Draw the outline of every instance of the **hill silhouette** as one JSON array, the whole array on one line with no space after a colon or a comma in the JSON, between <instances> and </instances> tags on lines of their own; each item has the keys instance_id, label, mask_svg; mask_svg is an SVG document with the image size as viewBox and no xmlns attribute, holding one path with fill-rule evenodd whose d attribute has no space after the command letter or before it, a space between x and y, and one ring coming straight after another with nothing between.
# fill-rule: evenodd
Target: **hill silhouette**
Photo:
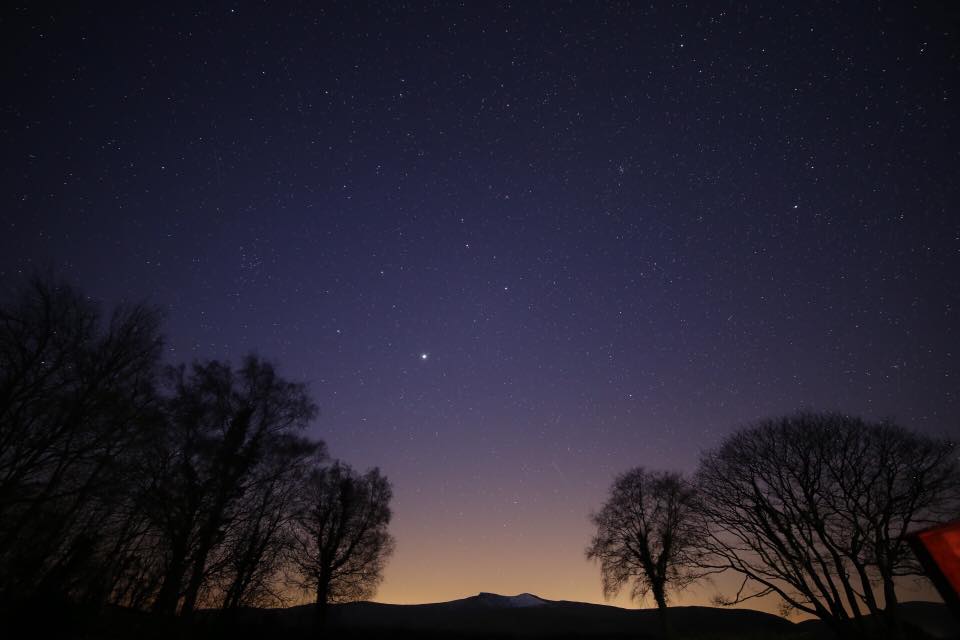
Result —
<instances>
[{"instance_id":1,"label":"hill silhouette","mask_svg":"<svg viewBox=\"0 0 960 640\"><path fill-rule=\"evenodd\" d=\"M511 596L488 593L447 602L413 605L403 605L362 602L342 604L332 607L329 621L331 628L343 632L378 634L388 632L420 636L427 635L466 637L584 637L597 638L620 637L660 637L660 623L656 609L626 609L613 606L567 601L550 601L528 593ZM796 631L796 624L775 615L752 610L689 606L671 608L676 631L683 635L722 634L781 635ZM311 613L309 605L279 611L283 626L301 627L309 624Z\"/></svg>"},{"instance_id":2,"label":"hill silhouette","mask_svg":"<svg viewBox=\"0 0 960 640\"><path fill-rule=\"evenodd\" d=\"M488 593L447 602L407 605L359 602L332 605L324 637L363 640L368 638L451 639L511 638L522 639L657 639L663 637L656 609L631 609L581 602L549 600L527 593L510 596ZM51 607L44 614L42 606L5 619L6 629L29 630L33 637L90 638L134 638L156 640L201 638L208 640L282 637L288 640L314 638L312 605L267 609L243 608L228 612L210 609L199 610L193 619L172 618L120 607L109 607L93 617L90 611ZM688 606L671 608L672 620L679 637L688 640L776 640L830 640L835 637L820 621L808 620L796 623L773 614L747 609ZM908 626L907 639L960 639L960 625L941 602L905 602L900 605L901 618Z\"/></svg>"},{"instance_id":3,"label":"hill silhouette","mask_svg":"<svg viewBox=\"0 0 960 640\"><path fill-rule=\"evenodd\" d=\"M908 637L925 637L943 639L960 639L960 623L943 603L924 601L909 601L900 603L898 611L901 620L907 628L908 632L914 634ZM813 619L800 622L795 625L798 631L802 631L809 638L818 640L822 638L827 639L833 637L822 621Z\"/></svg>"},{"instance_id":4,"label":"hill silhouette","mask_svg":"<svg viewBox=\"0 0 960 640\"><path fill-rule=\"evenodd\" d=\"M627 609L614 606L572 601L553 601L528 593L511 596L483 592L476 595L447 602L407 605L360 602L332 605L329 619L330 631L338 637L481 638L661 638L662 634L657 609ZM776 615L754 610L696 606L671 607L671 619L678 635L687 638L801 638L805 640L828 640L835 637L821 622L812 620L796 623ZM931 602L906 602L900 604L902 620L910 627L909 638L960 638L960 624L952 618L944 604ZM310 604L284 609L247 611L254 616L248 622L262 622L267 615L270 623L293 632L310 627L312 612Z\"/></svg>"}]
</instances>

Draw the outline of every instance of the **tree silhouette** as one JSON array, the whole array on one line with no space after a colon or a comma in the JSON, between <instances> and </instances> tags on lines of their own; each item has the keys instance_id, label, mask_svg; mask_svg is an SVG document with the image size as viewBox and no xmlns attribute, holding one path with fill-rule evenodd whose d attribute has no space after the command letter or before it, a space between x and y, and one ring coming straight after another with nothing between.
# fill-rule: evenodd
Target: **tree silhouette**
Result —
<instances>
[{"instance_id":1,"label":"tree silhouette","mask_svg":"<svg viewBox=\"0 0 960 640\"><path fill-rule=\"evenodd\" d=\"M908 530L947 519L956 513L958 494L958 467L953 443L916 434L889 423L869 423L846 415L802 413L778 419L768 420L735 433L703 457L697 477L705 520L704 543L712 558L706 564L717 569L731 569L743 575L743 583L736 595L725 603L737 603L768 594L777 594L788 607L817 616L842 636L852 626L862 635L865 629L864 614L869 613L893 635L899 634L895 577L921 574L907 543Z\"/></svg>"},{"instance_id":2,"label":"tree silhouette","mask_svg":"<svg viewBox=\"0 0 960 640\"><path fill-rule=\"evenodd\" d=\"M0 309L0 596L8 601L42 592L57 592L85 599L107 588L110 553L124 531L127 478L138 449L156 421L157 398L153 387L160 354L159 314L143 304L118 308L105 320L96 304L69 286L50 279L34 278Z\"/></svg>"},{"instance_id":3,"label":"tree silhouette","mask_svg":"<svg viewBox=\"0 0 960 640\"><path fill-rule=\"evenodd\" d=\"M382 570L395 545L388 530L391 514L389 505L392 495L390 484L377 468L360 475L345 464L336 461L332 466L316 470L305 483L302 507L295 520L294 539L290 559L296 570L298 584L315 596L315 623L319 628L324 625L328 603L354 600L371 597L382 578Z\"/></svg>"},{"instance_id":4,"label":"tree silhouette","mask_svg":"<svg viewBox=\"0 0 960 640\"><path fill-rule=\"evenodd\" d=\"M303 385L281 379L271 364L249 355L238 369L217 361L161 369L158 313L145 305L120 307L104 319L97 305L72 287L37 277L0 305L0 609L13 614L32 602L48 610L54 601L68 607L109 604L188 617L199 605L227 609L284 603L285 582L291 570L310 570L312 548L314 573L303 578L327 603L372 594L393 541L388 534L390 486L376 469L360 477L342 463L324 469L325 445L298 434L317 412Z\"/></svg>"},{"instance_id":5,"label":"tree silhouette","mask_svg":"<svg viewBox=\"0 0 960 640\"><path fill-rule=\"evenodd\" d=\"M223 609L235 610L243 606L282 605L286 600L275 587L281 580L285 551L291 543L290 528L297 505L298 491L313 468L326 458L326 447L321 443L290 435L276 440L251 478L250 487L238 508L238 515L223 544L220 575Z\"/></svg>"},{"instance_id":6,"label":"tree silhouette","mask_svg":"<svg viewBox=\"0 0 960 640\"><path fill-rule=\"evenodd\" d=\"M666 634L673 634L667 612L668 591L684 588L704 575L705 571L697 567L699 549L695 535L693 510L696 491L677 473L648 471L638 467L617 476L610 490L610 495L602 508L590 517L597 531L586 553L587 557L600 562L604 596L613 597L629 584L632 598L642 599L651 593L660 613Z\"/></svg>"},{"instance_id":7,"label":"tree silhouette","mask_svg":"<svg viewBox=\"0 0 960 640\"><path fill-rule=\"evenodd\" d=\"M303 385L287 382L278 376L271 365L250 355L236 373L228 365L214 361L195 364L189 372L183 367L171 370L170 375L174 392L167 405L170 424L164 460L166 465L155 493L155 517L164 536L167 549L163 581L154 605L156 612L174 614L182 596L181 613L188 617L195 608L202 589L210 576L212 568L208 563L215 548L224 541L226 533L240 516L244 497L254 480L257 468L268 458L268 451L315 416L316 410Z\"/></svg>"}]
</instances>

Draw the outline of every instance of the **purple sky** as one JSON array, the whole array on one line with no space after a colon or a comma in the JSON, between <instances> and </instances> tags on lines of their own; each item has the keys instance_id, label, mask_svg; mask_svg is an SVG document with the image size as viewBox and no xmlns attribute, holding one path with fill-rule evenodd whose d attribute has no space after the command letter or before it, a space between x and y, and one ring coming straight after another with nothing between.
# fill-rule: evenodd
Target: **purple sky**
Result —
<instances>
[{"instance_id":1,"label":"purple sky","mask_svg":"<svg viewBox=\"0 0 960 640\"><path fill-rule=\"evenodd\" d=\"M355 467L380 466L394 483L398 548L378 597L395 602L443 600L484 590L600 601L599 569L584 559L591 509L599 508L613 475L634 465L693 471L699 453L745 422L802 408L835 409L870 417L890 417L930 434L956 433L960 411L960 179L960 50L956 15L897 3L786 3L787 9L710 2L696 8L616 3L344 4L285 6L227 3L178 3L132 8L4 9L0 197L0 280L7 289L35 269L52 269L107 305L145 298L165 308L169 362L262 354L291 379L307 381L322 413L310 430ZM713 591L704 587L680 601L707 602Z\"/></svg>"}]
</instances>

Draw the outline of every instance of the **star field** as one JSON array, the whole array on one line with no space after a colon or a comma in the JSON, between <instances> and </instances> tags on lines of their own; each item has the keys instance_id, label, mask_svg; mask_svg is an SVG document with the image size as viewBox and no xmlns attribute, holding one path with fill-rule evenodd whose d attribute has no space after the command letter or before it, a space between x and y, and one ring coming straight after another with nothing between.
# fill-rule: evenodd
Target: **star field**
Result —
<instances>
[{"instance_id":1,"label":"star field","mask_svg":"<svg viewBox=\"0 0 960 640\"><path fill-rule=\"evenodd\" d=\"M397 549L377 599L390 602L438 601L482 591L601 601L599 571L583 558L591 510L598 507L614 474L633 465L692 471L698 455L743 422L807 407L890 418L927 433L958 433L960 367L960 179L960 50L957 15L938 3L785 3L785 7L719 2L693 6L627 3L213 3L203 5L4 8L0 196L0 279L7 288L37 269L58 272L107 305L145 298L165 309L168 361L239 357L252 350L276 362L288 378L307 381L322 412L311 431L357 468L378 465L394 483ZM706 587L684 596L689 604L710 601Z\"/></svg>"}]
</instances>

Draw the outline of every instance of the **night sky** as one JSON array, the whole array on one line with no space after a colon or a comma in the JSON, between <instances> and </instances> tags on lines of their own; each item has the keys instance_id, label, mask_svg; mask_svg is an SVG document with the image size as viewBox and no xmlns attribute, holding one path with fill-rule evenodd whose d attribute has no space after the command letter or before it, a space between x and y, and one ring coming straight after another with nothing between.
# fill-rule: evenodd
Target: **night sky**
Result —
<instances>
[{"instance_id":1,"label":"night sky","mask_svg":"<svg viewBox=\"0 0 960 640\"><path fill-rule=\"evenodd\" d=\"M57 12L41 5L3 10L0 139L0 279L5 292L36 270L56 272L108 307L145 298L165 309L168 362L259 354L277 363L284 376L307 382L322 412L310 431L356 468L379 465L394 484L396 549L377 599L388 602L435 602L484 591L602 602L599 568L583 558L591 533L588 514L601 505L614 474L635 465L692 472L700 453L746 422L803 408L837 409L872 418L891 417L928 434L957 434L960 415L960 30L950 4L894 2L766 3L435 3L169 4L111 9L86 2ZM687 592L678 603L708 603L714 587Z\"/></svg>"}]
</instances>

